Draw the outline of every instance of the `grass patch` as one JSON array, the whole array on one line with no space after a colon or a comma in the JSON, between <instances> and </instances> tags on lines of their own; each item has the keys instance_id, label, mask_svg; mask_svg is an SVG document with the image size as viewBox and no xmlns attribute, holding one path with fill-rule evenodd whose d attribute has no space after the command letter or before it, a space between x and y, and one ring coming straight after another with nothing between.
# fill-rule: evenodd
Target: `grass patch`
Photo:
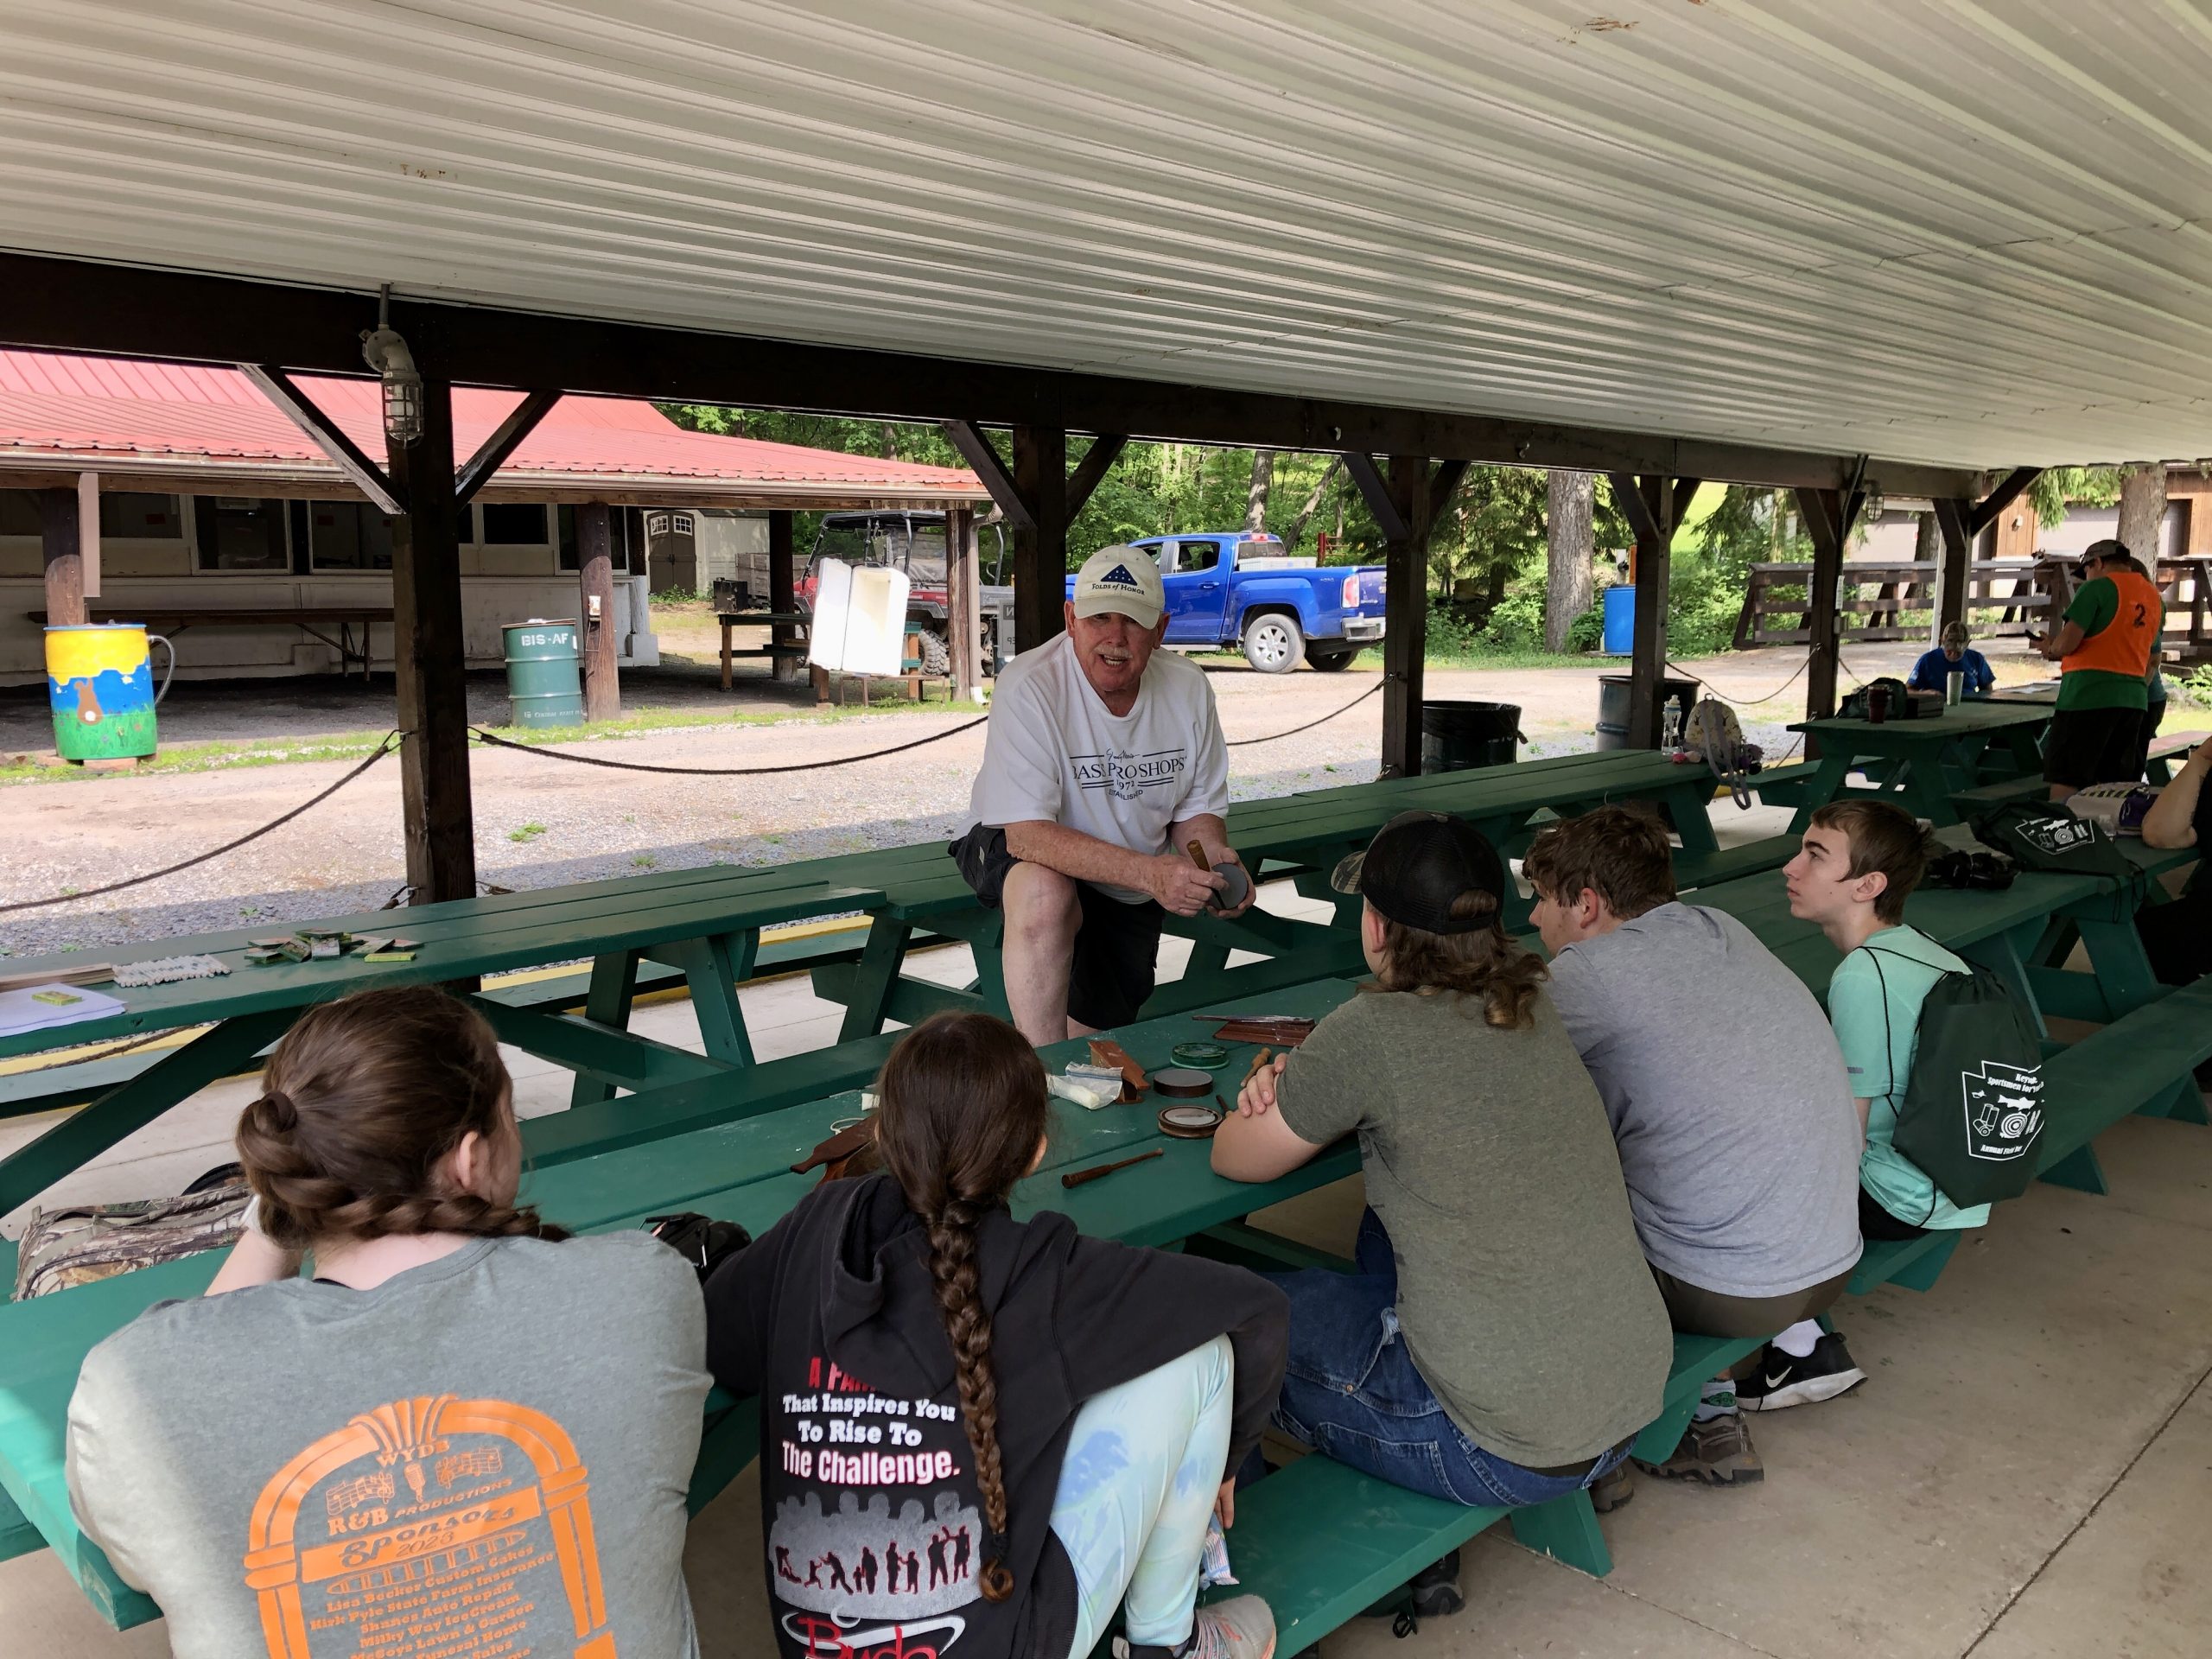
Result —
<instances>
[{"instance_id":1,"label":"grass patch","mask_svg":"<svg viewBox=\"0 0 2212 1659\"><path fill-rule=\"evenodd\" d=\"M26 756L0 760L0 785L57 783L209 772L231 768L363 759L377 748L387 734L373 731L291 740L237 740L164 746L156 757L128 772L98 772L68 765L46 766ZM644 709L610 722L564 728L487 727L509 741L535 746L614 739L696 728L772 727L791 723L824 723L891 712L976 716L985 712L984 705L970 702L912 703L905 698L903 684L896 684L896 699L887 696L868 704L756 711L723 711L710 709Z\"/></svg>"},{"instance_id":2,"label":"grass patch","mask_svg":"<svg viewBox=\"0 0 2212 1659\"><path fill-rule=\"evenodd\" d=\"M526 843L546 833L546 826L531 822L510 831L507 837L512 842Z\"/></svg>"}]
</instances>

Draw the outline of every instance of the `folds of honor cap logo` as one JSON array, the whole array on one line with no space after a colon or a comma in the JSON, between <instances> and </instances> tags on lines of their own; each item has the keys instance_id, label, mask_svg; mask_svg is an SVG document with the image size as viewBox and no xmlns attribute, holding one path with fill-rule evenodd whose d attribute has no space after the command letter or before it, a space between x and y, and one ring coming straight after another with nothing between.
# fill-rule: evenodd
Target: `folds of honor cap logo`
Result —
<instances>
[{"instance_id":1,"label":"folds of honor cap logo","mask_svg":"<svg viewBox=\"0 0 2212 1659\"><path fill-rule=\"evenodd\" d=\"M1074 614L1080 619L1113 613L1128 616L1146 629L1156 626L1165 608L1164 591L1156 563L1147 552L1123 543L1102 548L1085 561L1076 576L1073 592Z\"/></svg>"}]
</instances>

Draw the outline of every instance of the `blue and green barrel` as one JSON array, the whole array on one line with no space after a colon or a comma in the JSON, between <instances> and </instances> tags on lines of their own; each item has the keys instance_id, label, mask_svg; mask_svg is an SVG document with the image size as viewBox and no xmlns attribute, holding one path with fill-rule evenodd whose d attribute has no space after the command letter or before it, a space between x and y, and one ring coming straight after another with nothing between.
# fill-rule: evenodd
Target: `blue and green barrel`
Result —
<instances>
[{"instance_id":1,"label":"blue and green barrel","mask_svg":"<svg viewBox=\"0 0 2212 1659\"><path fill-rule=\"evenodd\" d=\"M157 747L155 683L151 671L148 632L142 624L107 623L48 626L45 632L45 655L49 680L49 698L57 750L64 760L77 761L152 756Z\"/></svg>"}]
</instances>

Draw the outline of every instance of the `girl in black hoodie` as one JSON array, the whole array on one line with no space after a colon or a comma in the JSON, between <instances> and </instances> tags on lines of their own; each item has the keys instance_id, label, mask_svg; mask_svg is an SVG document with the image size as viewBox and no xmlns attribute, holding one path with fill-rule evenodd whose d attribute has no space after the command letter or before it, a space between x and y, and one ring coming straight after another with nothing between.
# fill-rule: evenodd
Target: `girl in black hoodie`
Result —
<instances>
[{"instance_id":1,"label":"girl in black hoodie","mask_svg":"<svg viewBox=\"0 0 2212 1659\"><path fill-rule=\"evenodd\" d=\"M759 1395L766 1577L779 1640L787 1659L934 1655L936 1659L1086 1658L1125 1594L1128 1655L1268 1659L1275 1645L1272 1616L1255 1596L1194 1610L1207 1514L1233 1518L1226 1474L1256 1445L1281 1379L1287 1313L1282 1293L1241 1268L1085 1237L1057 1212L1014 1221L1008 1196L1043 1157L1050 1110L1042 1063L1012 1026L965 1013L930 1019L899 1044L879 1079L874 1147L884 1173L823 1184L708 1284L709 1369L734 1394Z\"/></svg>"}]
</instances>

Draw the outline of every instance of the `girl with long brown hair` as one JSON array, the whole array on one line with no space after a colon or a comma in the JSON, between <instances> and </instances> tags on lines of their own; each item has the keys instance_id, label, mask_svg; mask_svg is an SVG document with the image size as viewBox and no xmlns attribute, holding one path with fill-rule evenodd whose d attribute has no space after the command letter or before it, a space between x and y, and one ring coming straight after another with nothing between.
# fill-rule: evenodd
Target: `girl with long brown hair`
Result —
<instances>
[{"instance_id":1,"label":"girl with long brown hair","mask_svg":"<svg viewBox=\"0 0 2212 1659\"><path fill-rule=\"evenodd\" d=\"M312 1659L354 1651L403 1621L442 1636L442 1650L465 1655L471 1627L488 1650L693 1655L698 1650L680 1562L706 1390L703 1313L695 1274L681 1256L642 1232L571 1240L518 1203L523 1147L496 1039L480 1014L435 988L368 992L311 1010L276 1046L235 1139L257 1214L201 1300L158 1305L88 1355L69 1412L68 1478L77 1516L124 1576L160 1602L177 1659Z\"/></svg>"},{"instance_id":2,"label":"girl with long brown hair","mask_svg":"<svg viewBox=\"0 0 2212 1659\"><path fill-rule=\"evenodd\" d=\"M1285 1306L1281 1293L1240 1268L1085 1237L1056 1212L1015 1220L1009 1201L1045 1155L1052 1109L1038 1054L1011 1025L981 1014L944 1014L918 1026L892 1052L877 1084L874 1175L824 1183L708 1282L709 1353L715 1379L735 1394L760 1395L766 1571L779 1640L789 1658L903 1643L973 1659L1088 1655L1122 1605L1129 1655L1268 1659L1274 1621L1256 1597L1194 1608L1209 1513L1234 1520L1227 1472L1255 1446L1281 1380Z\"/></svg>"},{"instance_id":3,"label":"girl with long brown hair","mask_svg":"<svg viewBox=\"0 0 2212 1659\"><path fill-rule=\"evenodd\" d=\"M1480 1506L1539 1503L1594 1484L1625 1459L1634 1433L1657 1414L1672 1355L1671 1329L1639 1244L1605 1105L1545 988L1546 968L1502 927L1511 878L1496 849L1470 823L1440 812L1402 813L1333 873L1333 886L1362 899L1362 940L1373 984L1324 1019L1289 1060L1255 1073L1212 1145L1215 1171L1236 1180L1277 1179L1348 1134L1359 1136L1368 1199L1353 1271L1272 1274L1292 1299L1291 1351L1277 1425L1319 1449L1386 1480L1450 1501ZM1459 1606L1456 1553L1417 1576L1410 1587L1416 1612L1446 1613Z\"/></svg>"}]
</instances>

